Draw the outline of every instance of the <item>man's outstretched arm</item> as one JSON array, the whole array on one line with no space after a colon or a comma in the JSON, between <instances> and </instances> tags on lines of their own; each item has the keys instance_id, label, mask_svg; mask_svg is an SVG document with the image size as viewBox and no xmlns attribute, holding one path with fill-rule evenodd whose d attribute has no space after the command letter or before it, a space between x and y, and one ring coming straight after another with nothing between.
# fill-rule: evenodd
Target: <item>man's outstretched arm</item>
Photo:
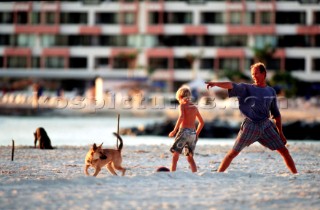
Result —
<instances>
[{"instance_id":1,"label":"man's outstretched arm","mask_svg":"<svg viewBox=\"0 0 320 210\"><path fill-rule=\"evenodd\" d=\"M232 83L230 82L205 82L206 85L207 83L207 89L210 89L208 88L216 86L224 89L232 89L233 87Z\"/></svg>"}]
</instances>

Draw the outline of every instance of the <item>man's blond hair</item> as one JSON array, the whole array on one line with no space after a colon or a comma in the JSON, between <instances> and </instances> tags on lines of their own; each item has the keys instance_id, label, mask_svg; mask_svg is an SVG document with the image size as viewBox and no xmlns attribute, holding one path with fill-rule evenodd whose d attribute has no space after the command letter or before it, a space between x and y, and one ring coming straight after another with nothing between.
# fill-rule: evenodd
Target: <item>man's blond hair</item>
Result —
<instances>
[{"instance_id":1,"label":"man's blond hair","mask_svg":"<svg viewBox=\"0 0 320 210\"><path fill-rule=\"evenodd\" d=\"M265 65L261 62L257 62L259 63L256 63L252 65L251 64L251 69L256 68L261 72L259 73L265 73L266 75L267 71Z\"/></svg>"},{"instance_id":2,"label":"man's blond hair","mask_svg":"<svg viewBox=\"0 0 320 210\"><path fill-rule=\"evenodd\" d=\"M185 86L184 86L182 87L181 87L177 90L176 95L176 99L179 100L184 98L191 99L191 92L189 88Z\"/></svg>"}]
</instances>

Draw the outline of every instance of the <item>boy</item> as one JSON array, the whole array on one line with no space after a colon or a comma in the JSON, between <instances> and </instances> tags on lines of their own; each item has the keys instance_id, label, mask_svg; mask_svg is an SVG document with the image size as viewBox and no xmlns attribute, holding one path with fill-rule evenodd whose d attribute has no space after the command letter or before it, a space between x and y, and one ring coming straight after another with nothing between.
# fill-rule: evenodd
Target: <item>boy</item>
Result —
<instances>
[{"instance_id":1,"label":"boy","mask_svg":"<svg viewBox=\"0 0 320 210\"><path fill-rule=\"evenodd\" d=\"M179 157L184 147L185 149L185 154L189 163L192 172L197 172L197 168L195 162L193 158L194 152L198 137L204 125L203 119L197 108L191 101L191 91L186 87L181 87L176 93L176 98L179 102L179 116L173 131L169 133L169 137L175 137L175 141L170 150L173 154L172 163L170 171L176 171L177 164ZM196 130L195 124L196 118L199 122Z\"/></svg>"}]
</instances>

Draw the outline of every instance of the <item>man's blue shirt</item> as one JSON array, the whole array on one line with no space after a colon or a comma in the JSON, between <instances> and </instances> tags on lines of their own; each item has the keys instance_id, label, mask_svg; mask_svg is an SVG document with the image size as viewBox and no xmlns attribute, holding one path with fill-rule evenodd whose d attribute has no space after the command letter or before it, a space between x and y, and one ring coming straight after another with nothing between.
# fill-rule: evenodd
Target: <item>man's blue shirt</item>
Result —
<instances>
[{"instance_id":1,"label":"man's blue shirt","mask_svg":"<svg viewBox=\"0 0 320 210\"><path fill-rule=\"evenodd\" d=\"M264 120L270 117L270 111L273 118L280 116L280 113L278 108L277 103L276 93L274 89L269 86L263 87L258 87L252 84L241 83L237 84L232 82L233 88L228 90L229 97L237 97L239 101L239 108L242 114L246 117L255 122L259 122Z\"/></svg>"}]
</instances>

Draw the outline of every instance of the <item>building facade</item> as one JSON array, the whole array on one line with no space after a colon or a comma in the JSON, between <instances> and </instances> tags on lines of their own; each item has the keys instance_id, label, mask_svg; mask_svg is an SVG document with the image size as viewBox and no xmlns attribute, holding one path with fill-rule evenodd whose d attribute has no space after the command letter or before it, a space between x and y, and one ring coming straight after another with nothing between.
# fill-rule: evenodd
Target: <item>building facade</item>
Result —
<instances>
[{"instance_id":1,"label":"building facade","mask_svg":"<svg viewBox=\"0 0 320 210\"><path fill-rule=\"evenodd\" d=\"M177 85L198 77L210 81L225 70L247 72L252 63L259 60L265 62L269 70L290 72L297 77L309 81L320 82L320 3L316 0L293 1L279 0L207 0L191 0L183 1L161 0L91 0L63 1L31 2L0 2L0 77L10 79L35 78L60 82L73 80L88 81L100 76L105 80L142 79L147 78L158 84L166 91L173 91Z\"/></svg>"}]
</instances>

